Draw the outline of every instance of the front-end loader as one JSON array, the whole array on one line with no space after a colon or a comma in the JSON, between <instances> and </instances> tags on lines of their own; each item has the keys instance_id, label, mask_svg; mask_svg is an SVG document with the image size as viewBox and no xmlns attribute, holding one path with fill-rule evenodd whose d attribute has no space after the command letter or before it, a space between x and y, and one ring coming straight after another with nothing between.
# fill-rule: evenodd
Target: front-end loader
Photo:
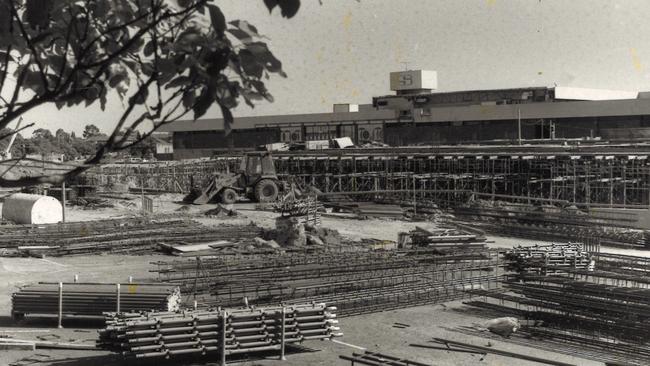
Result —
<instances>
[{"instance_id":1,"label":"front-end loader","mask_svg":"<svg viewBox=\"0 0 650 366\"><path fill-rule=\"evenodd\" d=\"M238 172L234 173L218 173L191 203L197 204L205 204L216 198L222 203L229 204L236 202L241 196L245 196L256 202L272 202L276 200L279 194L282 185L277 176L271 154L268 152L252 152L245 155L242 161Z\"/></svg>"}]
</instances>

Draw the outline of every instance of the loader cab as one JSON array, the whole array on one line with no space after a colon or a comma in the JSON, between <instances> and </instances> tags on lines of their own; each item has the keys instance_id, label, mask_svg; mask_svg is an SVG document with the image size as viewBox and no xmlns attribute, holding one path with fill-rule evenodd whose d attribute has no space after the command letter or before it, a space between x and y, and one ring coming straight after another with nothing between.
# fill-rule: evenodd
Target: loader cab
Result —
<instances>
[{"instance_id":1,"label":"loader cab","mask_svg":"<svg viewBox=\"0 0 650 366\"><path fill-rule=\"evenodd\" d=\"M245 187L253 184L263 178L277 178L274 164L271 155L267 152L247 153L242 160L240 167L240 171L246 182Z\"/></svg>"}]
</instances>

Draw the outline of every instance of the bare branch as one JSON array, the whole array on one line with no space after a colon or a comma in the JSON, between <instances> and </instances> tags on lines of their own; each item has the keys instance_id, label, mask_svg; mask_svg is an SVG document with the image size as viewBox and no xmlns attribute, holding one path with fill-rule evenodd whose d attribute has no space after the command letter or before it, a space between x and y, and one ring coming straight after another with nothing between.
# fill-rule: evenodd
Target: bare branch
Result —
<instances>
[{"instance_id":1,"label":"bare branch","mask_svg":"<svg viewBox=\"0 0 650 366\"><path fill-rule=\"evenodd\" d=\"M6 138L18 133L22 131L35 125L35 123L30 123L18 129L6 134L2 135L0 135L0 141L5 139Z\"/></svg>"}]
</instances>

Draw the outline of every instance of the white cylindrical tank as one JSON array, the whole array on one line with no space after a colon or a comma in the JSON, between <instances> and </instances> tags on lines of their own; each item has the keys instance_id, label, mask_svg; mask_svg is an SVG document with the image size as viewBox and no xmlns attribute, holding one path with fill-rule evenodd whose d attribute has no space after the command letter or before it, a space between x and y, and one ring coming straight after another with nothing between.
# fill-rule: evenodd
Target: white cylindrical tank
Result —
<instances>
[{"instance_id":1,"label":"white cylindrical tank","mask_svg":"<svg viewBox=\"0 0 650 366\"><path fill-rule=\"evenodd\" d=\"M11 195L5 199L2 209L2 215L4 219L12 221L18 224L45 224L63 222L62 204L57 199L47 196L19 193Z\"/></svg>"}]
</instances>

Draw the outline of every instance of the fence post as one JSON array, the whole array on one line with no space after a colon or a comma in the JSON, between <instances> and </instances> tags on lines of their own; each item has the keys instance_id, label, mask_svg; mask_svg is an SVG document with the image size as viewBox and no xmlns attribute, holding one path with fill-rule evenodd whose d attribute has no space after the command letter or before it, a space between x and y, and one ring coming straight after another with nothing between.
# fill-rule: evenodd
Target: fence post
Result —
<instances>
[{"instance_id":1,"label":"fence post","mask_svg":"<svg viewBox=\"0 0 650 366\"><path fill-rule=\"evenodd\" d=\"M63 283L59 281L58 288L59 293L58 302L58 328L62 328L63 299Z\"/></svg>"},{"instance_id":2,"label":"fence post","mask_svg":"<svg viewBox=\"0 0 650 366\"><path fill-rule=\"evenodd\" d=\"M120 308L121 297L120 290L121 285L118 282L116 285L116 313L118 313L119 314L121 309Z\"/></svg>"},{"instance_id":3,"label":"fence post","mask_svg":"<svg viewBox=\"0 0 650 366\"><path fill-rule=\"evenodd\" d=\"M226 328L227 318L227 313L224 309L222 312L222 326L221 328L222 332L222 336L220 344L221 351L221 355L220 366L226 366L226 334L227 326Z\"/></svg>"},{"instance_id":4,"label":"fence post","mask_svg":"<svg viewBox=\"0 0 650 366\"><path fill-rule=\"evenodd\" d=\"M286 309L283 305L281 313L281 347L280 360L286 360L285 353L285 333L286 329L285 325L286 319Z\"/></svg>"}]
</instances>

